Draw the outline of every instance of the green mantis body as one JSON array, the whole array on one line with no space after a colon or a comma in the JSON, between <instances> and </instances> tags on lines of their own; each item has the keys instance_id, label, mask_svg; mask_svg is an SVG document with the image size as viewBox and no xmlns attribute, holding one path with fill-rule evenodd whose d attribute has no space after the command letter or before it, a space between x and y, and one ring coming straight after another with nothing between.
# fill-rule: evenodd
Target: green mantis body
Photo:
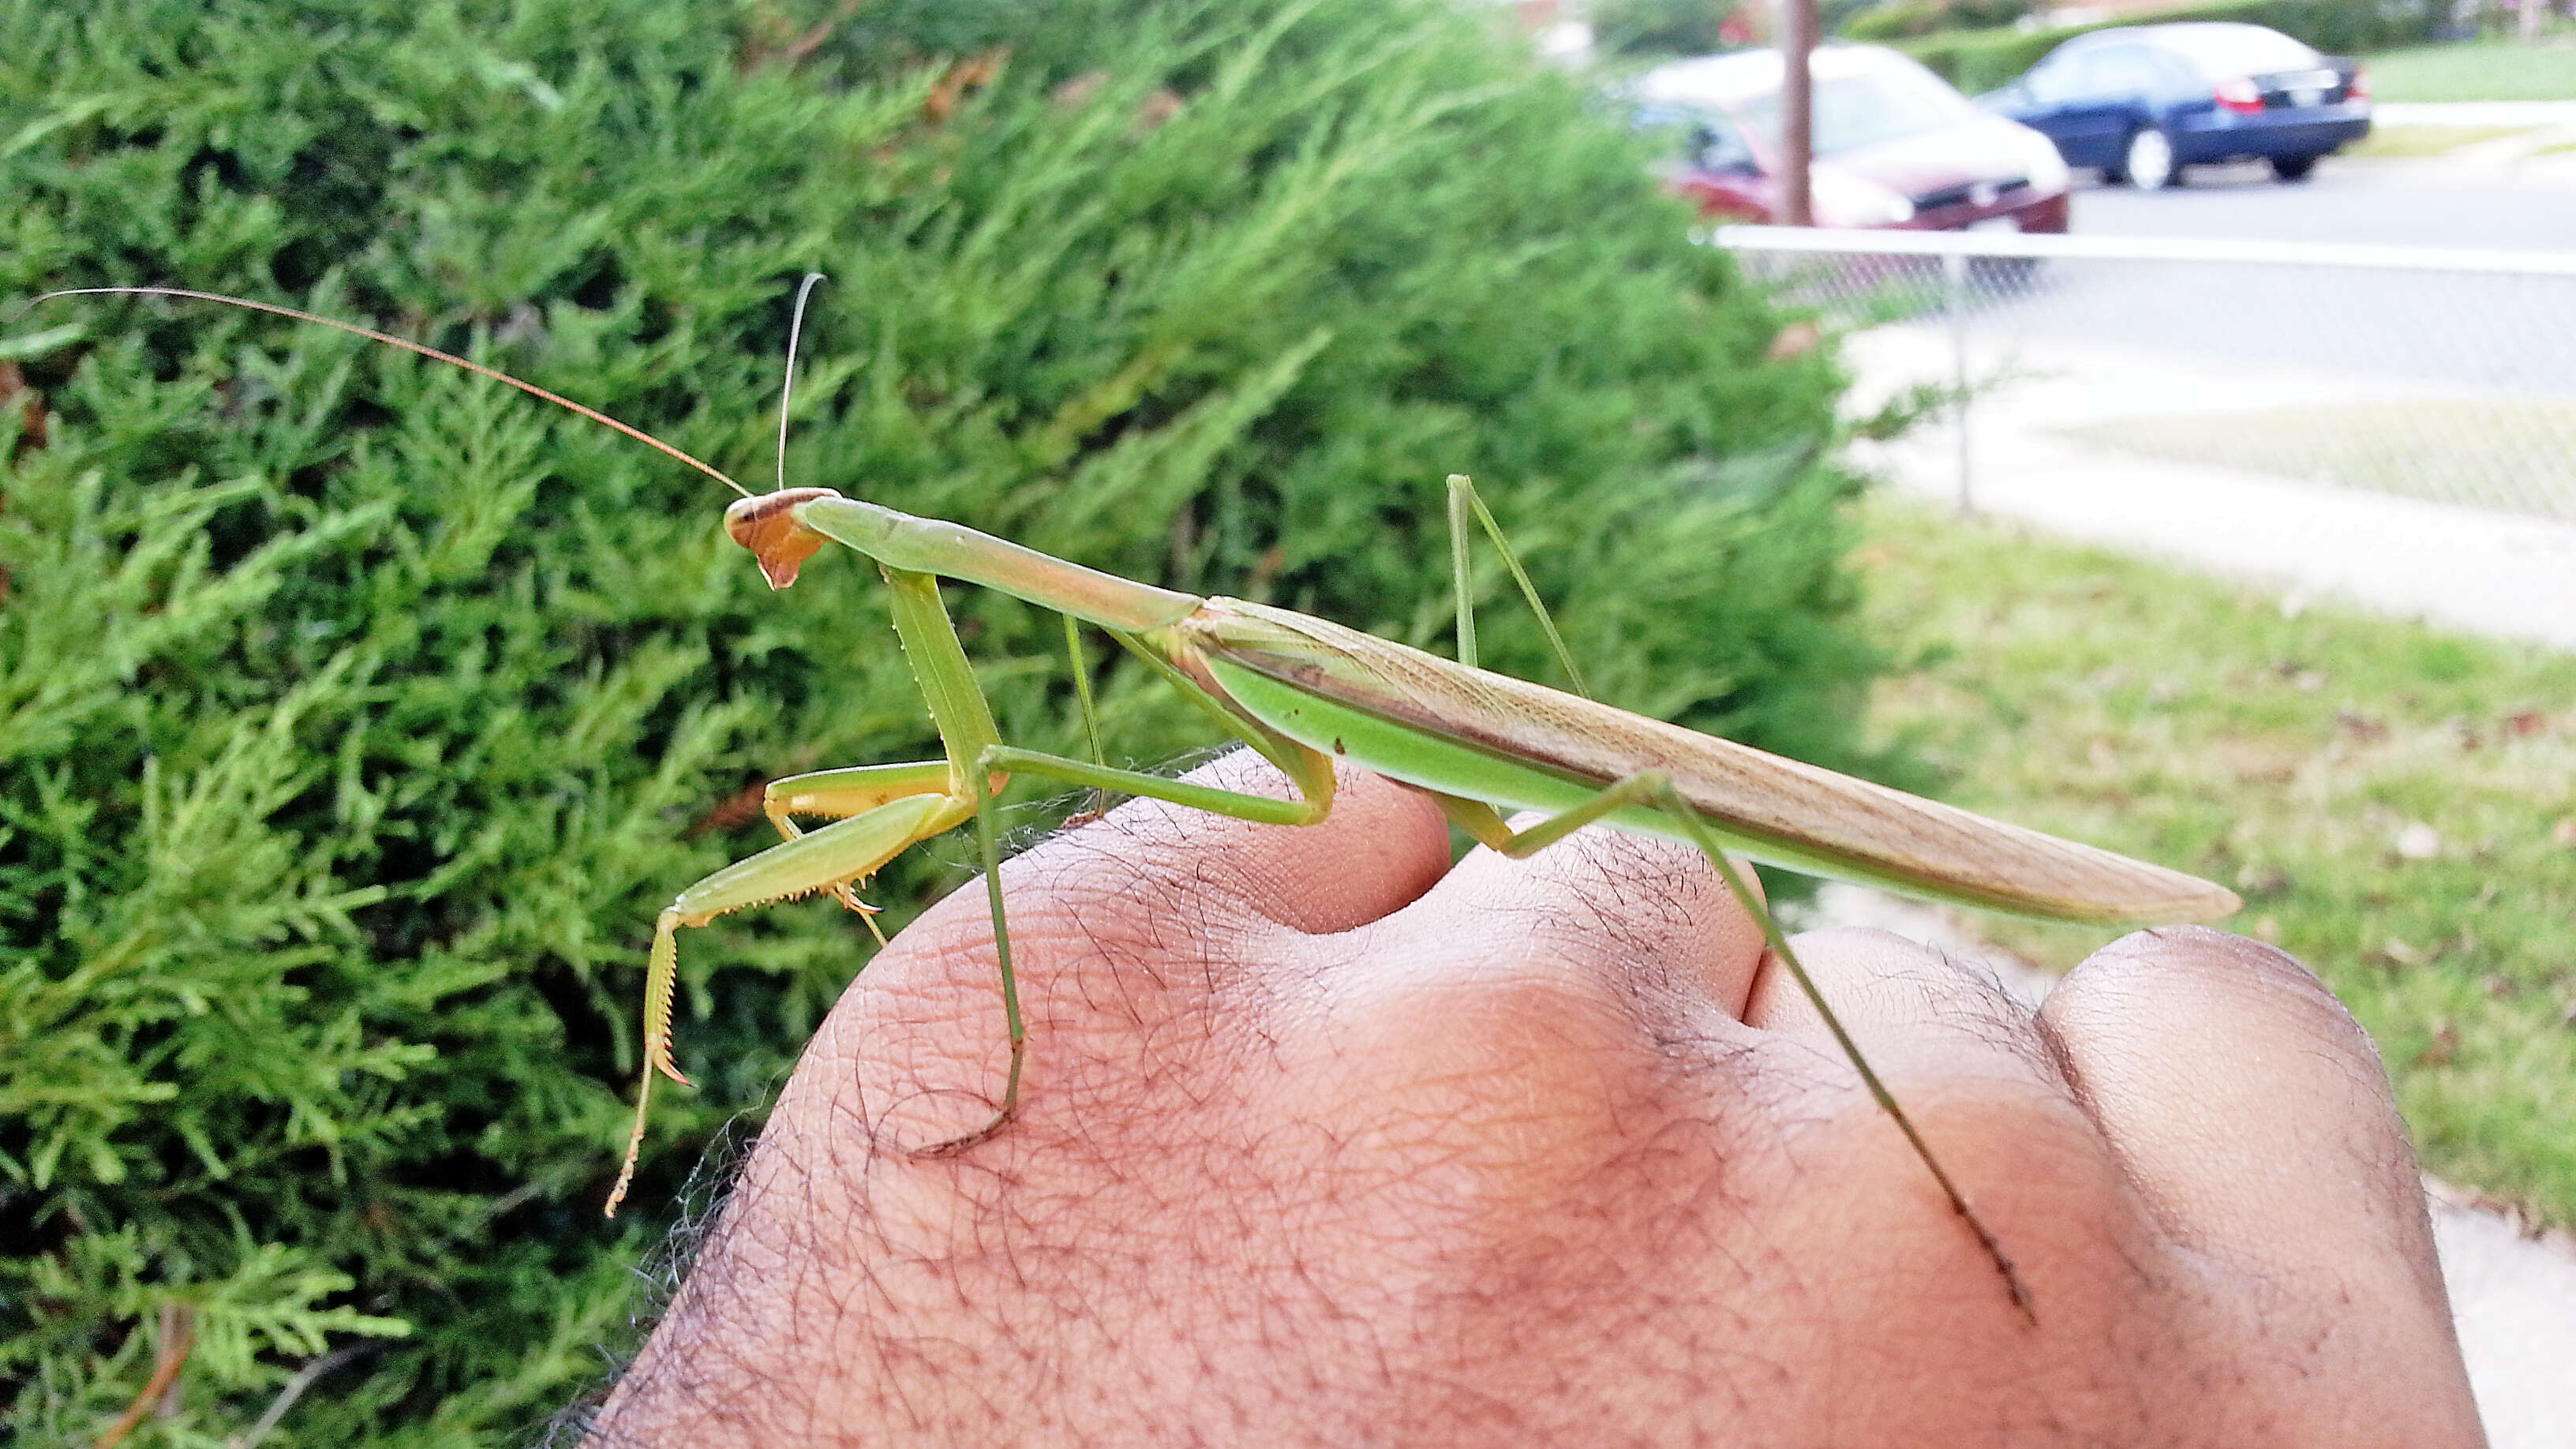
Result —
<instances>
[{"instance_id":1,"label":"green mantis body","mask_svg":"<svg viewBox=\"0 0 2576 1449\"><path fill-rule=\"evenodd\" d=\"M1506 855L1526 856L1591 823L1677 840L1703 851L1826 1022L1877 1102L1902 1131L2027 1313L2030 1305L2009 1258L1839 1023L1727 851L1795 869L2020 914L2107 924L2204 920L2235 910L2233 894L2187 875L2016 827L1472 666L1472 626L1462 606L1458 663L1283 608L1180 593L1111 576L940 520L921 518L817 488L784 489L734 502L725 523L779 589L791 585L803 560L832 543L874 559L891 589L893 621L944 746L940 760L824 771L770 783L763 806L784 842L689 885L658 916L649 959L643 1069L633 1133L607 1210L623 1199L641 1149L655 1073L686 1083L670 1053L678 933L731 912L825 891L858 908L853 888L914 844L973 822L982 852L1011 1057L994 1116L978 1131L922 1151L961 1152L1000 1129L1016 1111L1026 1042L1000 884L995 795L1008 776L1028 775L1284 825L1313 824L1331 812L1337 759L1429 793L1469 837ZM1013 747L1002 740L937 591L942 578L992 587L1107 631L1221 727L1287 775L1295 798L1260 797ZM363 333L562 401L521 382L403 340L263 304L240 304ZM1452 527L1462 540L1465 509L1484 510L1462 477L1452 480ZM1544 819L1515 831L1503 811L1542 811ZM796 816L831 821L807 832Z\"/></svg>"},{"instance_id":2,"label":"green mantis body","mask_svg":"<svg viewBox=\"0 0 2576 1449\"><path fill-rule=\"evenodd\" d=\"M727 511L728 526L780 589L828 541L874 558L894 592L894 622L948 752L942 761L801 776L772 784L766 800L773 820L806 812L844 818L718 873L681 894L657 927L646 1027L652 1064L679 1080L667 1054L675 930L731 910L863 879L910 845L974 818L984 850L1012 1059L1000 1107L984 1129L931 1151L961 1150L997 1130L1015 1110L1025 1039L1012 972L991 817L996 783L1007 773L1029 774L1281 824L1314 824L1331 811L1337 758L1430 793L1457 826L1486 847L1524 857L1593 822L1679 841L1703 850L1824 1018L1879 1104L1894 1118L2027 1309L2012 1265L1843 1029L1726 852L1824 875L2021 914L2106 924L2207 919L2237 908L2232 892L2178 872L2030 831L1367 635L1312 616L1240 600L1198 597L1115 578L950 524L805 487L744 499ZM939 577L990 586L1101 627L1291 779L1297 799L1254 797L1001 744L936 592ZM1545 811L1545 819L1515 831L1501 810Z\"/></svg>"}]
</instances>

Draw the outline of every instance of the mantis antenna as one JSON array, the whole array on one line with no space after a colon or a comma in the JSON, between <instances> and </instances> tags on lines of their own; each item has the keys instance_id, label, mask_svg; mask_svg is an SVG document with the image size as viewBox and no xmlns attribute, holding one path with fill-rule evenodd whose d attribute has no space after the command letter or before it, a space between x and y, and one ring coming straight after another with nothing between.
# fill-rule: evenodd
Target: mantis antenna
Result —
<instances>
[{"instance_id":1,"label":"mantis antenna","mask_svg":"<svg viewBox=\"0 0 2576 1449\"><path fill-rule=\"evenodd\" d=\"M528 382L454 354L378 330L276 304L187 289L159 286L129 286L67 289L46 293L30 301L29 306L68 296L160 296L218 303L335 329L440 361L504 384L557 405L643 443L719 481L743 497L753 497L750 491L721 471L682 450L617 419Z\"/></svg>"},{"instance_id":2,"label":"mantis antenna","mask_svg":"<svg viewBox=\"0 0 2576 1449\"><path fill-rule=\"evenodd\" d=\"M785 472L790 410L803 319L811 289L829 279L821 272L808 272L802 279L793 306L781 397L775 486L782 491L786 487Z\"/></svg>"}]
</instances>

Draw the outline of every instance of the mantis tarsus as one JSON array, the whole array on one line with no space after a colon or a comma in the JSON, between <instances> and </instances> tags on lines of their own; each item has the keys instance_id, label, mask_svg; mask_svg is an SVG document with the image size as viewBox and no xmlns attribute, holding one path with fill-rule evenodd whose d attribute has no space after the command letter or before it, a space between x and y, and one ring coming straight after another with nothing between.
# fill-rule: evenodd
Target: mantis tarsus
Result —
<instances>
[{"instance_id":1,"label":"mantis tarsus","mask_svg":"<svg viewBox=\"0 0 2576 1449\"><path fill-rule=\"evenodd\" d=\"M823 891L863 910L852 889L914 844L972 822L983 862L1010 1053L1001 1099L984 1127L921 1152L963 1152L1001 1128L1015 1114L1027 1047L1000 884L995 797L1009 775L1028 775L1276 824L1313 824L1331 812L1337 758L1427 792L1475 842L1523 858L1593 823L1677 840L1703 852L1822 1018L1877 1104L1904 1135L2027 1316L2032 1304L2011 1259L1852 1040L1728 852L1812 873L2019 914L2106 924L2205 920L2236 910L2234 894L2188 875L1992 820L1478 668L1463 569L1470 513L1493 539L1534 608L1540 601L1466 478L1452 477L1450 518L1460 595L1456 662L1299 613L1246 601L1190 595L1109 575L977 532L811 487L752 494L718 470L622 423L481 365L400 338L271 304L161 287L94 290L225 302L353 332L503 381L658 447L744 494L726 510L726 528L781 590L822 546L835 542L874 559L891 589L893 622L944 747L940 760L821 771L771 782L763 808L784 842L689 885L658 916L649 960L642 1075L631 1139L607 1209L613 1215L639 1159L655 1073L686 1083L670 1052L678 932L738 910ZM992 587L1067 616L1107 631L1225 731L1255 749L1290 779L1295 799L1255 796L1004 744L937 591L941 578ZM1503 810L1542 811L1544 819L1514 830ZM793 817L829 818L809 833Z\"/></svg>"}]
</instances>

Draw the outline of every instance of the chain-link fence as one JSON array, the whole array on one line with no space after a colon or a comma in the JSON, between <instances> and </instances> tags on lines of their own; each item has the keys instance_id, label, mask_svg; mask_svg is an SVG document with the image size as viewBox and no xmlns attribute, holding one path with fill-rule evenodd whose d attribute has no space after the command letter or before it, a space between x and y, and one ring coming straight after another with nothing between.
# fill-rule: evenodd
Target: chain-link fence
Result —
<instances>
[{"instance_id":1,"label":"chain-link fence","mask_svg":"<svg viewBox=\"0 0 2576 1449\"><path fill-rule=\"evenodd\" d=\"M2222 486L2230 479L2352 489L2576 524L2576 256L2449 249L1974 233L1841 232L1728 226L1712 238L1845 339L1862 413L1930 412L1895 454L1902 481L1954 490L1964 506L1990 488L2057 486L2044 478L2120 476L2147 488L2159 477Z\"/></svg>"}]
</instances>

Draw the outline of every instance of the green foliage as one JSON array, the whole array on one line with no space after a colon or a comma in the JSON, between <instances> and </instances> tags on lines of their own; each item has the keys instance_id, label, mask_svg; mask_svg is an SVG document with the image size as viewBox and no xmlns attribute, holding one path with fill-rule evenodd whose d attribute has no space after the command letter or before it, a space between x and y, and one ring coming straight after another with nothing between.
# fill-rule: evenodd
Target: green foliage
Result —
<instances>
[{"instance_id":1,"label":"green foliage","mask_svg":"<svg viewBox=\"0 0 2576 1449\"><path fill-rule=\"evenodd\" d=\"M2449 5L2433 0L2204 0L2200 3L2154 13L2154 22L2219 21L2257 24L2279 30L2329 54L2347 55L2430 40L2447 20ZM2123 21L2032 31L1963 29L1919 36L1900 47L1971 94L1996 88L2017 79L2064 40Z\"/></svg>"},{"instance_id":2,"label":"green foliage","mask_svg":"<svg viewBox=\"0 0 2576 1449\"><path fill-rule=\"evenodd\" d=\"M284 301L468 350L748 474L765 472L789 292L809 267L834 277L811 324L790 474L1159 582L1266 598L1432 647L1446 644L1442 477L1476 473L1609 698L1846 768L1867 653L1849 617L1828 359L1764 360L1781 322L1644 179L1638 145L1498 34L1444 5L1364 0L890 0L821 33L836 6L643 0L106 0L0 10L0 292L161 281ZM679 1056L703 1090L665 1095L629 1219L600 1220L636 1065L636 996L652 912L690 879L763 844L742 792L793 770L936 753L869 571L829 556L777 598L714 525L725 494L655 454L500 388L344 336L205 305L80 301L8 325L31 387L0 406L0 931L0 1378L23 1443L87 1442L143 1390L168 1315L196 1325L173 1414L148 1418L128 1444L211 1445L246 1432L292 1383L307 1385L266 1444L477 1444L517 1437L592 1376L679 1178L728 1115L758 1107L865 954L853 922L823 903L736 917L685 942ZM1039 748L1075 747L1054 620L963 590L952 601L1007 734ZM1206 736L1125 668L1102 681L1113 748L1150 763ZM1484 579L1491 661L1544 676L1544 649L1496 571ZM963 877L934 847L878 882L897 919Z\"/></svg>"},{"instance_id":3,"label":"green foliage","mask_svg":"<svg viewBox=\"0 0 2576 1449\"><path fill-rule=\"evenodd\" d=\"M1895 0L1871 6L1845 22L1840 29L1841 36L1858 41L1882 42L1931 35L1945 30L1986 29L2013 25L2032 13L2034 0Z\"/></svg>"},{"instance_id":4,"label":"green foliage","mask_svg":"<svg viewBox=\"0 0 2576 1449\"><path fill-rule=\"evenodd\" d=\"M1738 45L1767 43L1769 2L1736 4L1729 0L1594 0L1589 13L1596 48L1601 54L1649 58L1701 55L1731 49ZM1817 0L1819 34L1830 35L1847 29L1853 18L1874 10L1873 0ZM1958 3L1993 8L2027 4L2025 0L1958 0Z\"/></svg>"},{"instance_id":5,"label":"green foliage","mask_svg":"<svg viewBox=\"0 0 2576 1449\"><path fill-rule=\"evenodd\" d=\"M1706 0L1596 0L1590 11L1596 49L1602 53L1647 56L1684 56L1711 53L1732 48L1723 30L1732 12L1731 6Z\"/></svg>"}]
</instances>

